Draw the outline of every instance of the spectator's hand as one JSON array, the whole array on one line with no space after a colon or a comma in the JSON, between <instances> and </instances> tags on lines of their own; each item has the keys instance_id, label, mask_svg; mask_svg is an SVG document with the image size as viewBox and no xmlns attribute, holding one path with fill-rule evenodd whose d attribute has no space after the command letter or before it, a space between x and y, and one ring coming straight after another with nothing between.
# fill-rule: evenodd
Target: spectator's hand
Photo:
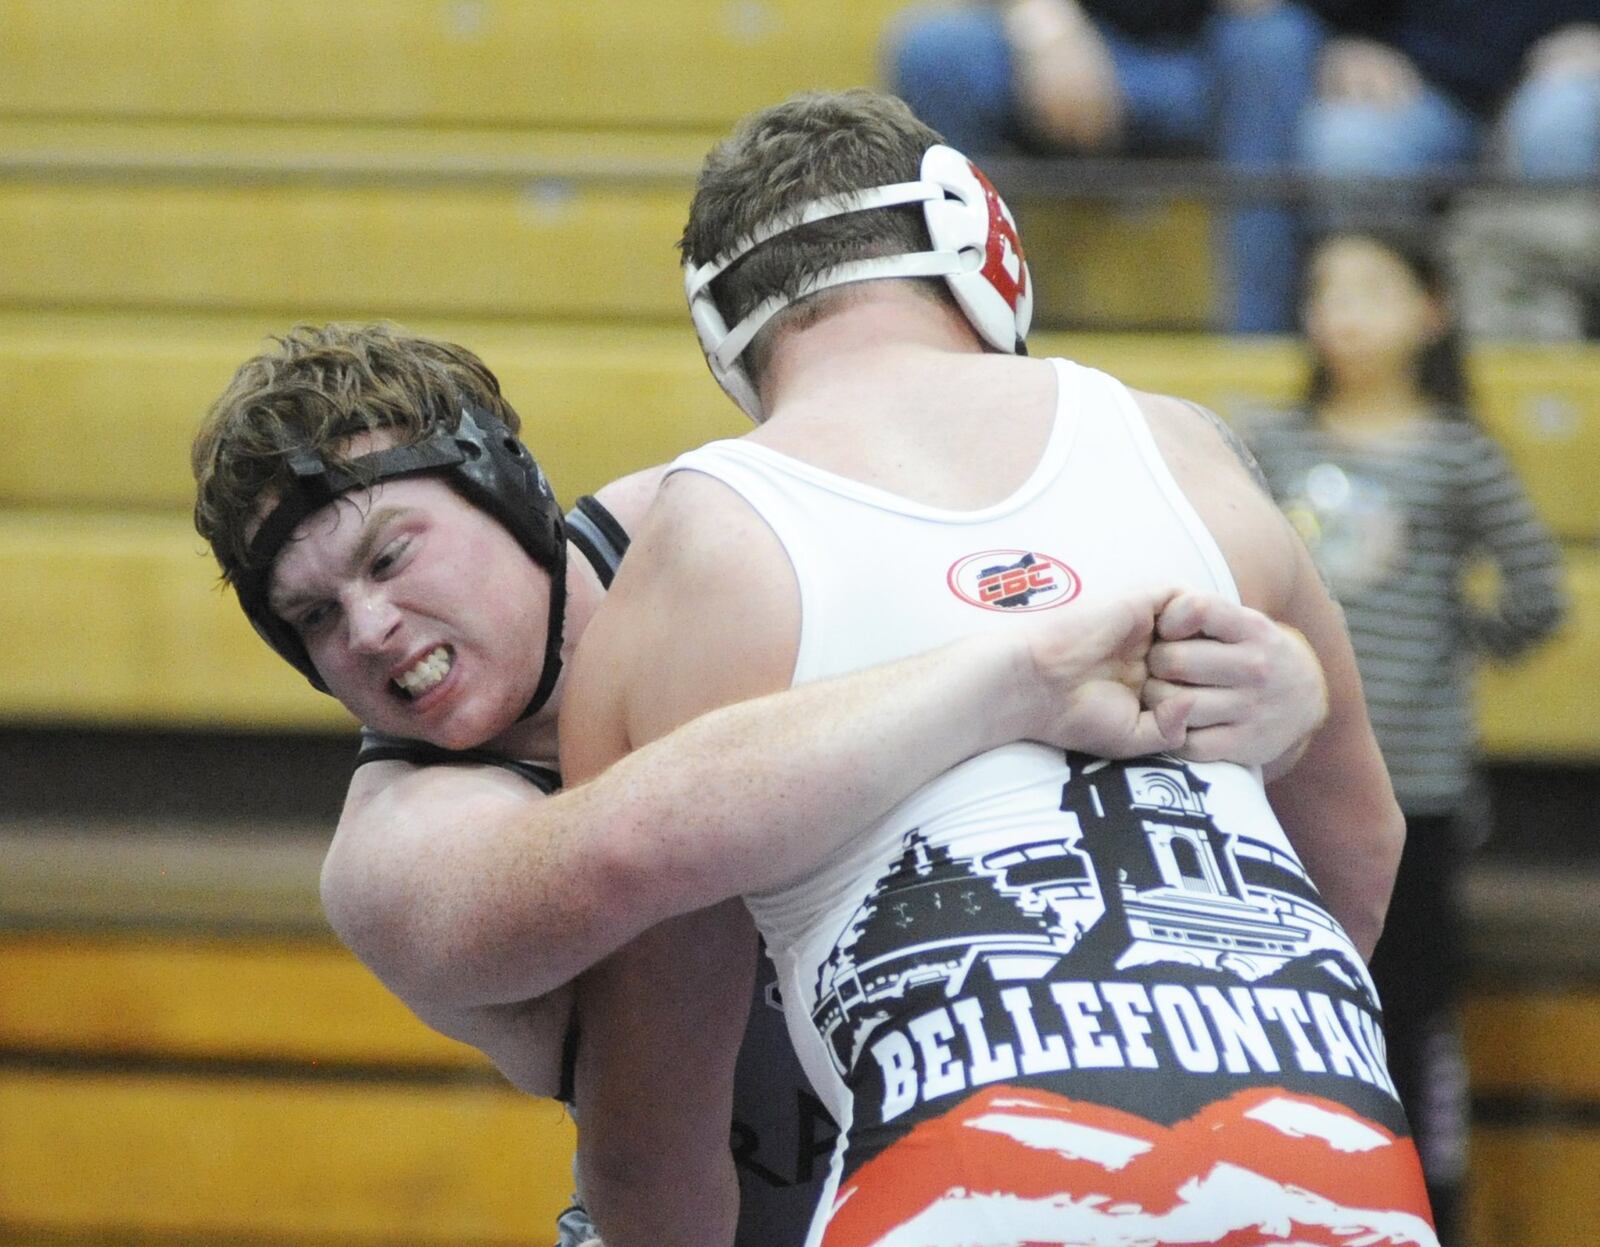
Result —
<instances>
[{"instance_id":1,"label":"spectator's hand","mask_svg":"<svg viewBox=\"0 0 1600 1247\"><path fill-rule=\"evenodd\" d=\"M1421 94L1423 82L1420 74L1404 54L1378 41L1352 37L1341 37L1331 40L1324 48L1318 70L1318 92L1325 100L1363 104L1386 110L1397 110L1414 101Z\"/></svg>"},{"instance_id":2,"label":"spectator's hand","mask_svg":"<svg viewBox=\"0 0 1600 1247\"><path fill-rule=\"evenodd\" d=\"M1528 53L1526 64L1528 77L1555 78L1600 76L1600 23L1576 23L1561 28L1539 40Z\"/></svg>"},{"instance_id":3,"label":"spectator's hand","mask_svg":"<svg viewBox=\"0 0 1600 1247\"><path fill-rule=\"evenodd\" d=\"M1121 137L1123 102L1111 55L1099 32L1075 0L1012 0L1005 6L1004 25L1015 63L1017 102L1030 128L1042 139L1067 150L1090 151L1110 147Z\"/></svg>"},{"instance_id":4,"label":"spectator's hand","mask_svg":"<svg viewBox=\"0 0 1600 1247\"><path fill-rule=\"evenodd\" d=\"M1303 635L1263 614L1215 594L1184 592L1173 597L1158 614L1157 639L1145 657L1150 677L1142 692L1145 706L1158 710L1174 697L1187 700L1187 738L1179 753L1193 761L1225 760L1253 765L1273 765L1278 773L1285 771L1327 714L1327 692L1320 664Z\"/></svg>"}]
</instances>

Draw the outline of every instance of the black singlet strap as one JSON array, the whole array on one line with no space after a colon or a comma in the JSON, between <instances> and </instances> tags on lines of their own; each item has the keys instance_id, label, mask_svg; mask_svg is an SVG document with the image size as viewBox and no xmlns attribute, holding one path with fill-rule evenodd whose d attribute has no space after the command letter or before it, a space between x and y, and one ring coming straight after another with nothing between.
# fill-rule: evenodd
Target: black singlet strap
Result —
<instances>
[{"instance_id":1,"label":"black singlet strap","mask_svg":"<svg viewBox=\"0 0 1600 1247\"><path fill-rule=\"evenodd\" d=\"M417 765L458 765L467 764L490 765L515 773L548 796L561 788L561 777L555 769L536 763L508 758L482 750L448 750L423 741L385 735L363 727L358 753L354 765L358 767L373 762L395 760Z\"/></svg>"},{"instance_id":2,"label":"black singlet strap","mask_svg":"<svg viewBox=\"0 0 1600 1247\"><path fill-rule=\"evenodd\" d=\"M571 1011L563 1041L559 1085L557 1098L569 1107L575 1104L576 1066L580 1036L580 1030L577 1011L575 1007Z\"/></svg>"},{"instance_id":3,"label":"black singlet strap","mask_svg":"<svg viewBox=\"0 0 1600 1247\"><path fill-rule=\"evenodd\" d=\"M585 495L580 497L566 518L568 540L582 552L595 571L603 587L608 589L630 542L629 534L611 512L593 496Z\"/></svg>"}]
</instances>

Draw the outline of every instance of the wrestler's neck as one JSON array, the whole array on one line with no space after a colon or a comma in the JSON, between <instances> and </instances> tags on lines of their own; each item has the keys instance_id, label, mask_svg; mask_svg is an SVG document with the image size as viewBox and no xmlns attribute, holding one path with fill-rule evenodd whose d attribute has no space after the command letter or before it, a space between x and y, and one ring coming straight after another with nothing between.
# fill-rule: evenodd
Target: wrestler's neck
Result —
<instances>
[{"instance_id":1,"label":"wrestler's neck","mask_svg":"<svg viewBox=\"0 0 1600 1247\"><path fill-rule=\"evenodd\" d=\"M484 749L511 759L557 766L559 755L557 728L562 696L578 641L604 596L604 589L588 560L569 546L566 577L567 593L561 654L562 673L550 698L535 716L517 722L483 745Z\"/></svg>"},{"instance_id":2,"label":"wrestler's neck","mask_svg":"<svg viewBox=\"0 0 1600 1247\"><path fill-rule=\"evenodd\" d=\"M983 354L985 347L958 308L947 302L932 300L903 281L865 283L861 292L814 322L781 331L761 374L760 392L768 425L847 405L878 404L897 400L913 382L924 381L935 358L959 354Z\"/></svg>"}]
</instances>

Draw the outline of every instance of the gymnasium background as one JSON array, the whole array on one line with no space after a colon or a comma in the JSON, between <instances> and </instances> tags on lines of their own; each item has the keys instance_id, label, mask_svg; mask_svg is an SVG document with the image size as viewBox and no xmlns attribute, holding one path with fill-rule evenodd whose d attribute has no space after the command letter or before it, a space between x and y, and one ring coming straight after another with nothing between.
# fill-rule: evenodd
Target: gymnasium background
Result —
<instances>
[{"instance_id":1,"label":"gymnasium background","mask_svg":"<svg viewBox=\"0 0 1600 1247\"><path fill-rule=\"evenodd\" d=\"M255 640L189 526L188 441L205 406L262 338L299 320L387 318L473 345L499 374L564 500L707 438L741 431L741 419L709 379L687 323L673 248L697 159L735 117L798 89L874 82L874 44L894 0L0 0L0 914L0 1243L512 1244L546 1242L567 1195L571 1129L558 1107L514 1094L472 1051L423 1030L331 939L315 903L316 869L349 771L352 724ZM1472 360L1484 419L1502 440L1567 553L1574 616L1561 638L1517 671L1485 676L1481 709L1499 832L1471 874L1475 985L1470 1012L1476 1242L1508 1247L1592 1244L1600 1211L1600 549L1600 348L1489 343ZM1303 367L1291 341L1216 334L1209 234L1217 200L1204 179L1129 196L1127 170L1094 199L1017 186L1041 301L1035 352L1056 351L1228 412L1295 394Z\"/></svg>"}]
</instances>

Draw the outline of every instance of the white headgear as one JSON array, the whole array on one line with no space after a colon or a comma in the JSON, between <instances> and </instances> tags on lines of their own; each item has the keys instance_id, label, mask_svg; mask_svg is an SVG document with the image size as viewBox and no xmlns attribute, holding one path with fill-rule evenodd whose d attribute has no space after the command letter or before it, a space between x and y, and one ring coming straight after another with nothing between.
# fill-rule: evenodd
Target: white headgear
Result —
<instances>
[{"instance_id":1,"label":"white headgear","mask_svg":"<svg viewBox=\"0 0 1600 1247\"><path fill-rule=\"evenodd\" d=\"M685 287L693 320L712 373L725 390L753 420L762 416L758 393L739 357L768 320L792 301L831 287L876 278L942 276L977 334L993 348L1008 353L1023 353L1033 307L1032 282L1012 215L987 178L968 159L950 147L935 144L922 157L919 180L830 196L809 202L766 223L705 265L685 264ZM795 297L775 296L761 303L730 330L709 290L713 280L740 259L768 240L812 222L866 210L921 201L933 250L852 261L813 275Z\"/></svg>"}]
</instances>

